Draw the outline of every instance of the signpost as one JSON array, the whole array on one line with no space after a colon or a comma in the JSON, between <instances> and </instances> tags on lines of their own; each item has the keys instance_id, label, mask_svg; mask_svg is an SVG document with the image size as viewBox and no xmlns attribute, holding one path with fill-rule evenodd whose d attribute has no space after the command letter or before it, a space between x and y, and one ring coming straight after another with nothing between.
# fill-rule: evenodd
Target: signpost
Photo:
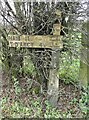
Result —
<instances>
[{"instance_id":1,"label":"signpost","mask_svg":"<svg viewBox=\"0 0 89 120\"><path fill-rule=\"evenodd\" d=\"M16 47L31 48L58 48L62 47L61 43L60 36L56 35L42 36L38 36L40 35L36 36L28 36L24 35L20 36L16 35L12 36L14 35L9 35L8 37L9 47Z\"/></svg>"},{"instance_id":2,"label":"signpost","mask_svg":"<svg viewBox=\"0 0 89 120\"><path fill-rule=\"evenodd\" d=\"M50 56L51 58L50 57L51 63L51 68L49 70L49 75L48 82L47 87L48 85L48 92L47 90L48 95L48 99L51 103L53 106L57 105L58 96L59 86L59 78L57 77L57 73L59 66L59 52L60 54L59 50L63 47L62 41L61 43L61 38L60 34L61 26L60 24L54 24L53 27L53 35L20 35L22 36L18 35L9 35L8 37L9 47L12 49L16 47L23 48L39 49L42 48L46 49L47 48L52 50L50 51L52 51ZM41 70L40 72L42 72Z\"/></svg>"}]
</instances>

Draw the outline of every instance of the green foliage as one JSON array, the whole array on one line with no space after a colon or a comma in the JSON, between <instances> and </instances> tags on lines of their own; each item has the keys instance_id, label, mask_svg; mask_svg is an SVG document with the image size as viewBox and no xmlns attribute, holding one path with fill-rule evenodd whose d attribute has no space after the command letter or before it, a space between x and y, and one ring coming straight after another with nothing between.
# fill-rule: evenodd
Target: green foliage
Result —
<instances>
[{"instance_id":1,"label":"green foliage","mask_svg":"<svg viewBox=\"0 0 89 120\"><path fill-rule=\"evenodd\" d=\"M58 75L59 73L59 77L62 81L63 79L66 84L70 83L79 82L79 76L80 62L79 57L81 45L81 33L80 33L76 31L70 31L70 35L69 33L68 37L64 37L63 39L64 43L64 47L62 51L61 50L60 61L60 66L59 71Z\"/></svg>"},{"instance_id":2,"label":"green foliage","mask_svg":"<svg viewBox=\"0 0 89 120\"><path fill-rule=\"evenodd\" d=\"M56 118L72 118L74 113L74 110L72 109L66 109L66 111L64 110L65 111L60 111L62 110L55 107L52 107L48 101L49 100L44 100L44 103L42 98L35 96L32 97L30 96L28 100L30 100L27 102L29 102L26 106L24 101L24 103L19 100L13 99L12 102L8 103L8 97L3 97L1 103L2 101L2 112L4 112L5 116L8 116L12 118L18 117L16 118L24 118L22 117L33 118L31 117L36 118L45 118L47 119L50 118L48 119L53 118L51 119ZM87 112L89 109L86 103L87 103L87 94L84 92L83 91L79 100L79 103L75 97L70 103L71 105L75 105L75 104L80 107L77 108L81 109L81 112L79 114L80 117L86 117L87 113Z\"/></svg>"},{"instance_id":3,"label":"green foliage","mask_svg":"<svg viewBox=\"0 0 89 120\"><path fill-rule=\"evenodd\" d=\"M24 60L24 65L23 70L25 75L35 75L36 73L35 69L32 62L29 57L25 57Z\"/></svg>"},{"instance_id":4,"label":"green foliage","mask_svg":"<svg viewBox=\"0 0 89 120\"><path fill-rule=\"evenodd\" d=\"M79 78L79 70L80 64L79 59L75 59L73 58L72 62L70 61L68 61L64 58L63 57L62 65L60 63L59 76L59 77L62 81L63 79L66 84L73 82L71 83L75 82L78 82ZM65 57L69 55L65 53L63 53L63 56L65 56Z\"/></svg>"},{"instance_id":5,"label":"green foliage","mask_svg":"<svg viewBox=\"0 0 89 120\"><path fill-rule=\"evenodd\" d=\"M13 75L12 78L14 85L13 84L16 95L20 94L21 92L20 85L19 87L19 82Z\"/></svg>"},{"instance_id":6,"label":"green foliage","mask_svg":"<svg viewBox=\"0 0 89 120\"><path fill-rule=\"evenodd\" d=\"M86 92L82 92L82 95L79 101L79 105L82 112L82 114L83 112L86 116L88 111L89 111L88 100L88 93Z\"/></svg>"},{"instance_id":7,"label":"green foliage","mask_svg":"<svg viewBox=\"0 0 89 120\"><path fill-rule=\"evenodd\" d=\"M60 112L60 111L55 108L52 108L48 101L45 101L46 109L45 107L46 110L44 114L44 118L61 118L62 116Z\"/></svg>"},{"instance_id":8,"label":"green foliage","mask_svg":"<svg viewBox=\"0 0 89 120\"><path fill-rule=\"evenodd\" d=\"M33 118L31 117L38 118L43 118L41 117L48 118L57 118L61 117L61 115L59 111L55 108L52 108L50 104L49 104L47 100L46 100L44 105L45 107L45 112L43 112L43 104L42 106L41 102L39 98L35 99L34 99L30 97L29 101L30 99L30 103L27 108L25 105L20 102L13 100L9 107L8 113L10 117L14 118L15 117L20 118L26 116L24 117ZM8 99L4 98L2 100L2 109L7 115L7 111L6 106L3 106L6 104L7 100Z\"/></svg>"}]
</instances>

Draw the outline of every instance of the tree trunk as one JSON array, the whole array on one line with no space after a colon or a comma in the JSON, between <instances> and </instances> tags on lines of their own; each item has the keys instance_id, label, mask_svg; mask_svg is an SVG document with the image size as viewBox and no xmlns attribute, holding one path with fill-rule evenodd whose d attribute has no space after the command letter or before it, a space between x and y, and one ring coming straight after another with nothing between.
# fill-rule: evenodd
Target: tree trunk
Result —
<instances>
[{"instance_id":1,"label":"tree trunk","mask_svg":"<svg viewBox=\"0 0 89 120\"><path fill-rule=\"evenodd\" d=\"M88 22L83 24L83 28L87 31L85 31L84 30L85 34L82 34L82 38L81 45L82 43L81 53L80 60L81 58L80 65L80 81L82 86L87 86L89 79L89 20Z\"/></svg>"}]
</instances>

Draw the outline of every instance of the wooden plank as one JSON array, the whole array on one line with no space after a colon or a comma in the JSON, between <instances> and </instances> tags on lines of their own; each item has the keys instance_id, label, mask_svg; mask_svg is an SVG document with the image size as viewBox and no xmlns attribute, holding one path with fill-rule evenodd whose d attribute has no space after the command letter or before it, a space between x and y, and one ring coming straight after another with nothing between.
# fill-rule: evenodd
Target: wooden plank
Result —
<instances>
[{"instance_id":1,"label":"wooden plank","mask_svg":"<svg viewBox=\"0 0 89 120\"><path fill-rule=\"evenodd\" d=\"M61 29L61 24L54 24L53 27L53 35L60 35Z\"/></svg>"},{"instance_id":2,"label":"wooden plank","mask_svg":"<svg viewBox=\"0 0 89 120\"><path fill-rule=\"evenodd\" d=\"M24 35L20 36L16 35L9 35L7 39L8 39L9 43L9 47L20 47L35 48L50 48L57 47L55 48L59 47L58 48L62 47L62 45L60 41L61 41L60 38L62 38L58 35L54 35L40 36L41 35L37 36L37 35L32 36Z\"/></svg>"}]
</instances>

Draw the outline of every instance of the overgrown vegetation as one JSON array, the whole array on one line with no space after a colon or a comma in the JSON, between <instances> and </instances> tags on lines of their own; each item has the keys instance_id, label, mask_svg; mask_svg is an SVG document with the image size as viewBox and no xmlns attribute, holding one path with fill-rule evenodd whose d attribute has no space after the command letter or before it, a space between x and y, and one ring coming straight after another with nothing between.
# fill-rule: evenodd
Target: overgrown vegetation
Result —
<instances>
[{"instance_id":1,"label":"overgrown vegetation","mask_svg":"<svg viewBox=\"0 0 89 120\"><path fill-rule=\"evenodd\" d=\"M72 99L69 103L69 107L65 109L62 108L61 110L59 106L56 108L51 106L49 102L47 101L45 96L41 98L41 96L36 96L38 95L34 93L30 95L28 93L28 95L26 94L24 98L24 93L22 98L19 98L22 96L18 95L22 93L21 92L19 92L20 86L19 87L19 88L14 85L14 90L15 94L13 97L13 94L9 94L9 93L5 96L4 94L2 98L2 99L1 103L2 101L2 114L4 117L19 118L24 118L22 117L31 118L65 118L80 117L82 118L87 117L87 112L89 109L87 103L87 91L85 92L81 92L80 97L79 99L75 97L73 98ZM67 102L66 100L65 104L66 106L66 102ZM11 89L10 91L12 91Z\"/></svg>"},{"instance_id":2,"label":"overgrown vegetation","mask_svg":"<svg viewBox=\"0 0 89 120\"><path fill-rule=\"evenodd\" d=\"M87 56L85 50L88 54L88 42L84 47L82 40L82 34L86 37L88 34L85 27L83 31L81 16L86 19L86 13L82 3L62 2L53 3L47 2L48 3L42 2L39 3L35 2L33 3L29 2L23 3L25 2L14 2L11 8L9 1L5 0L5 7L1 0L0 1L1 5L0 6L0 15L2 23L2 28L0 28L0 33L2 37L1 39L2 45L0 53L0 66L2 66L2 70L0 74L2 75L2 86L1 103L2 115L3 117L14 118L53 118L51 119L58 118L87 118L89 111L88 100L89 96L88 92L89 86L85 87L81 86L81 82L79 77L80 73L80 60L85 61L82 59L85 59L87 67L89 66ZM42 46L35 48L32 45L32 48L23 48L17 47L15 48L9 47L7 37L10 33L12 35L16 34L20 36L23 35L27 35L31 36L35 35L39 36L40 35L46 36L45 35L51 36L55 34L53 26L55 24L60 26L60 38L61 38L64 46L59 49L41 48ZM57 77L54 77L54 83L49 82L52 84L50 85L60 86L57 92L54 91L55 87L53 86L49 88L53 87L51 92L48 91L48 83L56 72L55 71L56 69L57 73ZM57 94L58 98L56 105L51 104L49 99L48 92L52 94L50 97ZM56 61L57 56L51 52L57 53L58 50L59 60ZM81 57L81 49L83 48L85 56ZM59 83L57 85L55 84L57 80L59 80ZM59 36L58 30L57 28L58 36ZM13 9L14 6L15 12ZM59 69L58 68L59 63ZM62 46L61 42L60 43Z\"/></svg>"},{"instance_id":3,"label":"overgrown vegetation","mask_svg":"<svg viewBox=\"0 0 89 120\"><path fill-rule=\"evenodd\" d=\"M67 102L69 102L68 108L64 109L62 107L62 111L60 108L60 101L57 103L59 103L58 107L52 107L48 101L46 97L46 93L42 95L39 92L38 87L40 87L36 81L36 72L32 63L31 62L29 57L25 57L23 69L24 70L25 80L24 78L17 80L13 75L13 81L11 86L10 84L10 88L6 87L4 88L7 94L3 93L2 100L2 112L3 116L5 116L13 118L18 117L16 118L21 118L25 117L30 118L34 117L35 118L70 118L78 116L79 117L86 117L87 115L88 106L87 103L87 89L84 89L84 91L81 90L81 86L80 88L77 88L75 87L73 92L69 94L67 92L68 96L72 99L70 100L68 97L66 102L65 100L64 103L67 107ZM62 61L63 63L60 69L59 75L60 80L63 80L63 84L68 87L72 82L73 86L71 87L78 86L79 86L78 76L79 66L79 59L74 59L73 58L72 63L68 60L69 54L68 55L64 52L62 55ZM63 88L60 87L60 94L63 94L62 88L64 90L64 86L61 87ZM76 90L80 93L78 99L77 95ZM61 98L61 97L59 94L59 99L65 99L66 97ZM77 96L71 97L72 94ZM65 89L64 92L66 92ZM66 69L65 67L66 65ZM22 85L21 83L22 81ZM66 58L68 59L65 59Z\"/></svg>"},{"instance_id":4,"label":"overgrown vegetation","mask_svg":"<svg viewBox=\"0 0 89 120\"><path fill-rule=\"evenodd\" d=\"M67 37L69 38L65 38L65 36L63 40L64 44L64 47L62 51L60 53L60 59L61 57L60 62L60 66L59 71L58 75L59 73L59 77L62 81L63 79L66 84L70 83L74 84L72 83L78 83L79 81L79 77L80 61L80 57L77 55L80 53L81 43L81 33L78 32L74 30L74 31L70 33L72 34Z\"/></svg>"}]
</instances>

